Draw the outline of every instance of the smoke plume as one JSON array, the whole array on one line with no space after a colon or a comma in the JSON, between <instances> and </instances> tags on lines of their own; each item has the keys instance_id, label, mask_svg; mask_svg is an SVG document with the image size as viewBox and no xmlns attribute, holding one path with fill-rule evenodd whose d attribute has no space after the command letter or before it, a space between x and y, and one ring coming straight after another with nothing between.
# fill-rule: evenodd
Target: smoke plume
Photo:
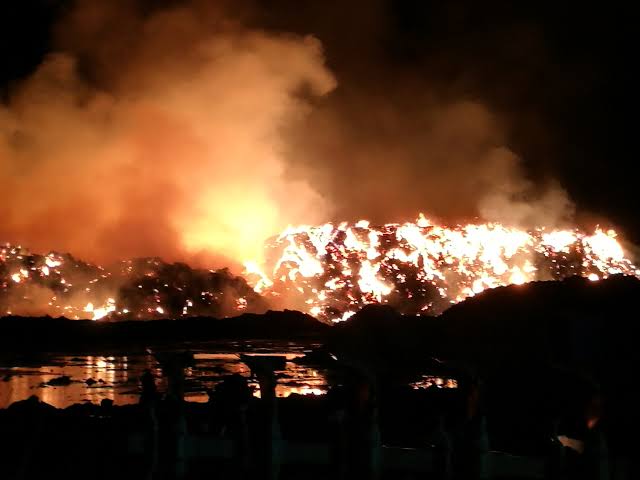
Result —
<instances>
[{"instance_id":1,"label":"smoke plume","mask_svg":"<svg viewBox=\"0 0 640 480\"><path fill-rule=\"evenodd\" d=\"M321 41L314 37L290 33L282 26L261 28L262 14L242 22L225 7L199 1L171 2L151 9L144 2L114 1L77 2L55 29L55 48L32 75L14 88L6 105L0 108L0 182L5 200L0 204L0 238L28 246L32 251L69 251L81 258L102 263L141 255L218 266L261 257L263 241L289 224L368 218L375 223L414 220L420 211L449 223L474 219L496 220L523 227L536 224L561 225L571 217L573 205L557 183L529 181L517 156L508 147L505 121L476 99L441 96L425 77L387 68L372 69L376 41L385 33L383 3L374 1L375 8L340 8L343 15L327 15L309 31L327 32L329 23L366 25L364 34L326 38L330 45L345 52L337 64L354 63L347 86L340 85L325 62ZM318 8L305 7L308 20L320 18Z\"/></svg>"},{"instance_id":2,"label":"smoke plume","mask_svg":"<svg viewBox=\"0 0 640 480\"><path fill-rule=\"evenodd\" d=\"M341 200L333 203L335 219L357 220L364 217L378 223L412 221L421 211L446 223L472 221L498 221L508 225L526 228L544 225L550 227L565 226L572 218L573 206L566 192L555 181L535 182L527 177L520 158L507 147L504 125L483 104L470 101L441 102L424 95L402 100L392 91L388 97L368 104L365 96L347 111L343 108L320 110L310 116L301 140L293 143L294 156L307 162L303 167L297 166L301 178L313 176L326 197Z\"/></svg>"},{"instance_id":3,"label":"smoke plume","mask_svg":"<svg viewBox=\"0 0 640 480\"><path fill-rule=\"evenodd\" d=\"M34 251L70 251L80 257L100 262L151 254L170 259L227 263L238 259L259 257L262 240L289 223L322 219L322 203L307 181L296 181L285 178L281 128L302 118L310 108L306 99L328 93L336 82L324 64L321 44L313 38L243 28L220 9L196 1L149 12L127 1L79 2L57 28L57 47L31 76L14 89L7 106L0 108L0 179L4 200L0 206L0 239L22 243Z\"/></svg>"}]
</instances>

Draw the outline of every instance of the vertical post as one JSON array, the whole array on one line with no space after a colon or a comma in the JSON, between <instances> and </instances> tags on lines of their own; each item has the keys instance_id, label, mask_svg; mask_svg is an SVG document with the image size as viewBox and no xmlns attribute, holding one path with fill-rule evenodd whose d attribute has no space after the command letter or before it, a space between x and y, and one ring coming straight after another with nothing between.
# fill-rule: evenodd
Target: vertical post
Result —
<instances>
[{"instance_id":1,"label":"vertical post","mask_svg":"<svg viewBox=\"0 0 640 480\"><path fill-rule=\"evenodd\" d=\"M144 478L150 480L155 477L158 467L159 430L155 403L147 403L141 405L143 420L143 452Z\"/></svg>"},{"instance_id":2,"label":"vertical post","mask_svg":"<svg viewBox=\"0 0 640 480\"><path fill-rule=\"evenodd\" d=\"M452 450L451 439L446 429L443 415L439 415L438 422L433 438L434 454L434 471L438 479L443 480L447 480L452 476L451 458Z\"/></svg>"},{"instance_id":3,"label":"vertical post","mask_svg":"<svg viewBox=\"0 0 640 480\"><path fill-rule=\"evenodd\" d=\"M464 398L465 408L461 419L462 423L457 433L456 444L453 454L455 459L454 468L456 478L475 479L489 478L489 441L485 418L482 414L480 406L480 386L477 379L470 379Z\"/></svg>"},{"instance_id":4,"label":"vertical post","mask_svg":"<svg viewBox=\"0 0 640 480\"><path fill-rule=\"evenodd\" d=\"M584 445L584 462L586 470L585 474L590 478L600 480L609 480L610 476L609 452L607 443L601 427L601 419L603 412L604 399L600 393L596 392L590 398L585 408L585 421L587 429Z\"/></svg>"},{"instance_id":5,"label":"vertical post","mask_svg":"<svg viewBox=\"0 0 640 480\"><path fill-rule=\"evenodd\" d=\"M210 394L209 404L211 408L210 414L211 420L215 419L219 429L218 434L232 441L232 459L239 476L243 478L247 475L249 467L249 436L247 418L247 410L252 396L246 378L238 374L234 374L225 377Z\"/></svg>"},{"instance_id":6,"label":"vertical post","mask_svg":"<svg viewBox=\"0 0 640 480\"><path fill-rule=\"evenodd\" d=\"M249 468L249 438L247 412L247 404L240 405L237 412L238 418L237 432L235 432L234 438L233 453L235 461L237 462L238 468L241 473L242 478L244 478Z\"/></svg>"},{"instance_id":7,"label":"vertical post","mask_svg":"<svg viewBox=\"0 0 640 480\"><path fill-rule=\"evenodd\" d=\"M378 408L375 404L371 406L371 413L369 416L369 423L368 427L369 435L369 469L371 473L370 476L371 480L378 480L381 476L382 465L381 436L378 419Z\"/></svg>"},{"instance_id":8,"label":"vertical post","mask_svg":"<svg viewBox=\"0 0 640 480\"><path fill-rule=\"evenodd\" d=\"M169 445L169 450L168 467L172 474L173 478L178 479L184 478L186 471L186 443L187 431L185 414L184 395L184 371L185 365L184 358L181 358L177 355L171 355L167 362L163 367L166 373L168 382L168 389L166 397L167 415L167 433Z\"/></svg>"},{"instance_id":9,"label":"vertical post","mask_svg":"<svg viewBox=\"0 0 640 480\"><path fill-rule=\"evenodd\" d=\"M485 479L490 477L488 458L489 450L489 442L488 433L486 425L486 417L480 416L477 420L477 427L473 430L472 443L472 451L474 466L475 466L474 477L481 479Z\"/></svg>"},{"instance_id":10,"label":"vertical post","mask_svg":"<svg viewBox=\"0 0 640 480\"><path fill-rule=\"evenodd\" d=\"M23 445L22 454L18 460L19 462L15 476L16 480L21 480L29 478L29 468L34 462L39 447L42 434L45 430L47 419L46 415L42 412L40 400L37 396L33 395L24 402L27 412L20 412L24 415L25 425L25 444Z\"/></svg>"},{"instance_id":11,"label":"vertical post","mask_svg":"<svg viewBox=\"0 0 640 480\"><path fill-rule=\"evenodd\" d=\"M588 433L585 442L585 447L583 455L583 461L585 468L585 473L588 479L599 480L610 480L609 458L608 448L605 437L599 428L595 428Z\"/></svg>"},{"instance_id":12,"label":"vertical post","mask_svg":"<svg viewBox=\"0 0 640 480\"><path fill-rule=\"evenodd\" d=\"M355 372L353 397L350 401L352 406L348 410L347 425L348 433L348 449L355 454L352 463L355 471L349 474L357 474L362 478L377 480L381 475L381 437L378 419L378 408L373 379L366 371Z\"/></svg>"},{"instance_id":13,"label":"vertical post","mask_svg":"<svg viewBox=\"0 0 640 480\"><path fill-rule=\"evenodd\" d=\"M274 372L275 367L272 363L272 359L268 357L253 357L241 355L241 359L248 365L252 372L257 377L260 389L260 402L263 412L260 446L264 454L259 462L259 467L264 478L271 480L275 480L279 477L282 453L282 440L278 417L276 391L276 378Z\"/></svg>"},{"instance_id":14,"label":"vertical post","mask_svg":"<svg viewBox=\"0 0 640 480\"><path fill-rule=\"evenodd\" d=\"M331 439L332 463L336 480L346 480L348 477L348 465L347 461L348 455L347 434L345 422L345 410L342 406L330 415L329 420L333 425L333 436Z\"/></svg>"},{"instance_id":15,"label":"vertical post","mask_svg":"<svg viewBox=\"0 0 640 480\"><path fill-rule=\"evenodd\" d=\"M553 425L551 438L549 448L549 455L547 460L545 478L548 480L560 480L566 467L565 460L564 447L558 438L558 432L559 420L555 420Z\"/></svg>"},{"instance_id":16,"label":"vertical post","mask_svg":"<svg viewBox=\"0 0 640 480\"><path fill-rule=\"evenodd\" d=\"M276 381L273 372L261 372L258 376L260 390L261 402L264 408L266 430L264 440L265 454L265 477L270 480L274 480L278 478L280 469L281 457L281 434L279 426L278 417L276 395Z\"/></svg>"},{"instance_id":17,"label":"vertical post","mask_svg":"<svg viewBox=\"0 0 640 480\"><path fill-rule=\"evenodd\" d=\"M144 479L151 480L156 475L158 464L159 432L157 413L157 405L158 397L155 383L152 372L147 369L140 378L141 382L142 390L139 403L143 420L143 451Z\"/></svg>"}]
</instances>

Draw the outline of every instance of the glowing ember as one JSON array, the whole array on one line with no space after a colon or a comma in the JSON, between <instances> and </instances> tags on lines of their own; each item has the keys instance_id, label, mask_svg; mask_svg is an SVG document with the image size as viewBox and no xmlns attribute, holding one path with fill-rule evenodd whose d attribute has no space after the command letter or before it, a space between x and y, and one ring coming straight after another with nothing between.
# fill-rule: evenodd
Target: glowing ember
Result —
<instances>
[{"instance_id":1,"label":"glowing ember","mask_svg":"<svg viewBox=\"0 0 640 480\"><path fill-rule=\"evenodd\" d=\"M70 318L109 319L136 319L175 318L191 316L208 316L221 317L249 311L254 312L266 310L263 301L242 278L231 275L227 270L214 271L193 269L183 264L167 264L156 258L140 259L120 262L109 268L84 263L68 255L53 253L44 256L33 254L18 246L5 245L0 248L0 315L39 315L64 316Z\"/></svg>"},{"instance_id":2,"label":"glowing ember","mask_svg":"<svg viewBox=\"0 0 640 480\"><path fill-rule=\"evenodd\" d=\"M108 298L106 304L103 306L95 309L93 303L89 302L85 307L84 312L91 314L93 320L98 320L106 316L111 313L116 311L115 299L111 298Z\"/></svg>"},{"instance_id":3,"label":"glowing ember","mask_svg":"<svg viewBox=\"0 0 640 480\"><path fill-rule=\"evenodd\" d=\"M405 313L440 313L450 305L490 288L539 280L559 280L577 274L595 281L613 274L640 275L640 271L627 259L614 231L597 230L591 234L577 230L547 230L543 228L527 231L492 223L462 225L450 228L438 225L421 215L415 223L391 224L372 228L367 220L349 224L290 227L267 245L270 260L265 270L250 264L245 273L254 279L255 290L267 296L285 298L296 306L319 318L336 322L346 320L366 303L388 303Z\"/></svg>"},{"instance_id":4,"label":"glowing ember","mask_svg":"<svg viewBox=\"0 0 640 480\"><path fill-rule=\"evenodd\" d=\"M451 378L445 378L428 375L423 375L421 379L417 381L410 384L413 389L417 390L433 388L440 388L453 389L458 388L458 380Z\"/></svg>"},{"instance_id":5,"label":"glowing ember","mask_svg":"<svg viewBox=\"0 0 640 480\"><path fill-rule=\"evenodd\" d=\"M69 318L114 319L176 318L190 316L225 316L266 310L268 301L276 306L302 310L321 320L336 322L345 321L367 303L386 303L407 314L439 314L452 304L489 289L512 284L521 285L534 280L557 280L578 275L595 282L615 274L640 276L640 272L628 259L613 230L596 229L592 234L575 230L548 230L543 228L526 231L494 223L448 227L438 225L421 215L415 223L391 224L375 227L366 221L349 224L291 227L267 243L267 264L246 263L245 276L252 282L253 288L242 278L231 275L227 270L195 270L183 264L167 264L156 258L124 261L108 268L84 263L64 254L35 255L20 247L8 245L0 248L0 314L65 316Z\"/></svg>"}]
</instances>

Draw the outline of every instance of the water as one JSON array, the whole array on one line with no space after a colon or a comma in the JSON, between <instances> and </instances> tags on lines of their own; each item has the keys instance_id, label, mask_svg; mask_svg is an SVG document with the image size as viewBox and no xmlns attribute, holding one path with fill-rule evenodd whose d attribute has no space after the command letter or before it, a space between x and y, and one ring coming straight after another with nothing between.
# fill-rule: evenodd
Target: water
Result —
<instances>
[{"instance_id":1,"label":"water","mask_svg":"<svg viewBox=\"0 0 640 480\"><path fill-rule=\"evenodd\" d=\"M38 360L0 359L0 408L5 408L14 402L36 395L43 401L59 408L64 408L76 403L89 402L98 403L104 399L113 400L116 405L137 403L139 398L139 378L147 368L155 375L159 391L164 391L167 387L157 360L151 352L124 352L110 356L50 354L42 355ZM191 349L194 354L194 365L186 370L186 396L187 401L204 402L208 399L206 391L212 388L226 375L237 373L250 378L250 372L247 366L239 360L238 354L261 355L278 355L286 358L285 369L276 373L278 380L276 394L283 398L293 393L315 395L326 393L327 383L324 370L294 362L315 345L305 345L288 342L228 342L223 344L213 343ZM57 384L62 376L70 377L70 383L62 385ZM257 389L256 382L250 382L251 386Z\"/></svg>"}]
</instances>

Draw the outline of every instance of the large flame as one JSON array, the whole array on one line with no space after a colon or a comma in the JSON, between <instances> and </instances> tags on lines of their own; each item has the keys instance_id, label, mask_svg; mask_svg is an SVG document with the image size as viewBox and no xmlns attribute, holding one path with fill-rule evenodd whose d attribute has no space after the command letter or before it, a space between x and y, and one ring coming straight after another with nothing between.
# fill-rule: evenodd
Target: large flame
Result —
<instances>
[{"instance_id":1,"label":"large flame","mask_svg":"<svg viewBox=\"0 0 640 480\"><path fill-rule=\"evenodd\" d=\"M248 311L258 312L266 309L265 297L273 306L300 309L324 321L344 321L365 304L387 303L409 314L438 314L455 303L490 288L539 280L559 280L576 274L595 281L617 274L640 276L640 271L627 257L613 230L597 229L589 234L579 230L554 230L542 228L527 231L495 223L462 225L447 227L432 222L421 215L415 223L393 224L373 227L366 222L290 227L266 243L266 265L247 261L245 276L253 285L253 291L244 279L232 275L226 270L213 271L193 269L183 264L167 264L156 258L122 261L108 268L86 263L64 254L35 255L20 247L7 245L0 249L0 313L5 314L40 315L47 314L72 318L174 318L192 316L226 316ZM246 227L257 234L261 227Z\"/></svg>"},{"instance_id":2,"label":"large flame","mask_svg":"<svg viewBox=\"0 0 640 480\"><path fill-rule=\"evenodd\" d=\"M550 230L543 228L527 231L494 223L461 225L450 228L435 224L421 215L415 223L389 224L374 228L366 221L349 224L290 227L268 244L271 260L263 272L254 264L248 264L246 274L252 276L256 291L273 298L285 298L288 303L293 302L318 318L335 321L345 320L366 303L390 303L406 313L439 313L452 304L490 288L539 280L557 280L575 275L583 276L595 281L616 274L640 276L640 271L627 259L614 231L597 228L592 234L577 230Z\"/></svg>"}]
</instances>

